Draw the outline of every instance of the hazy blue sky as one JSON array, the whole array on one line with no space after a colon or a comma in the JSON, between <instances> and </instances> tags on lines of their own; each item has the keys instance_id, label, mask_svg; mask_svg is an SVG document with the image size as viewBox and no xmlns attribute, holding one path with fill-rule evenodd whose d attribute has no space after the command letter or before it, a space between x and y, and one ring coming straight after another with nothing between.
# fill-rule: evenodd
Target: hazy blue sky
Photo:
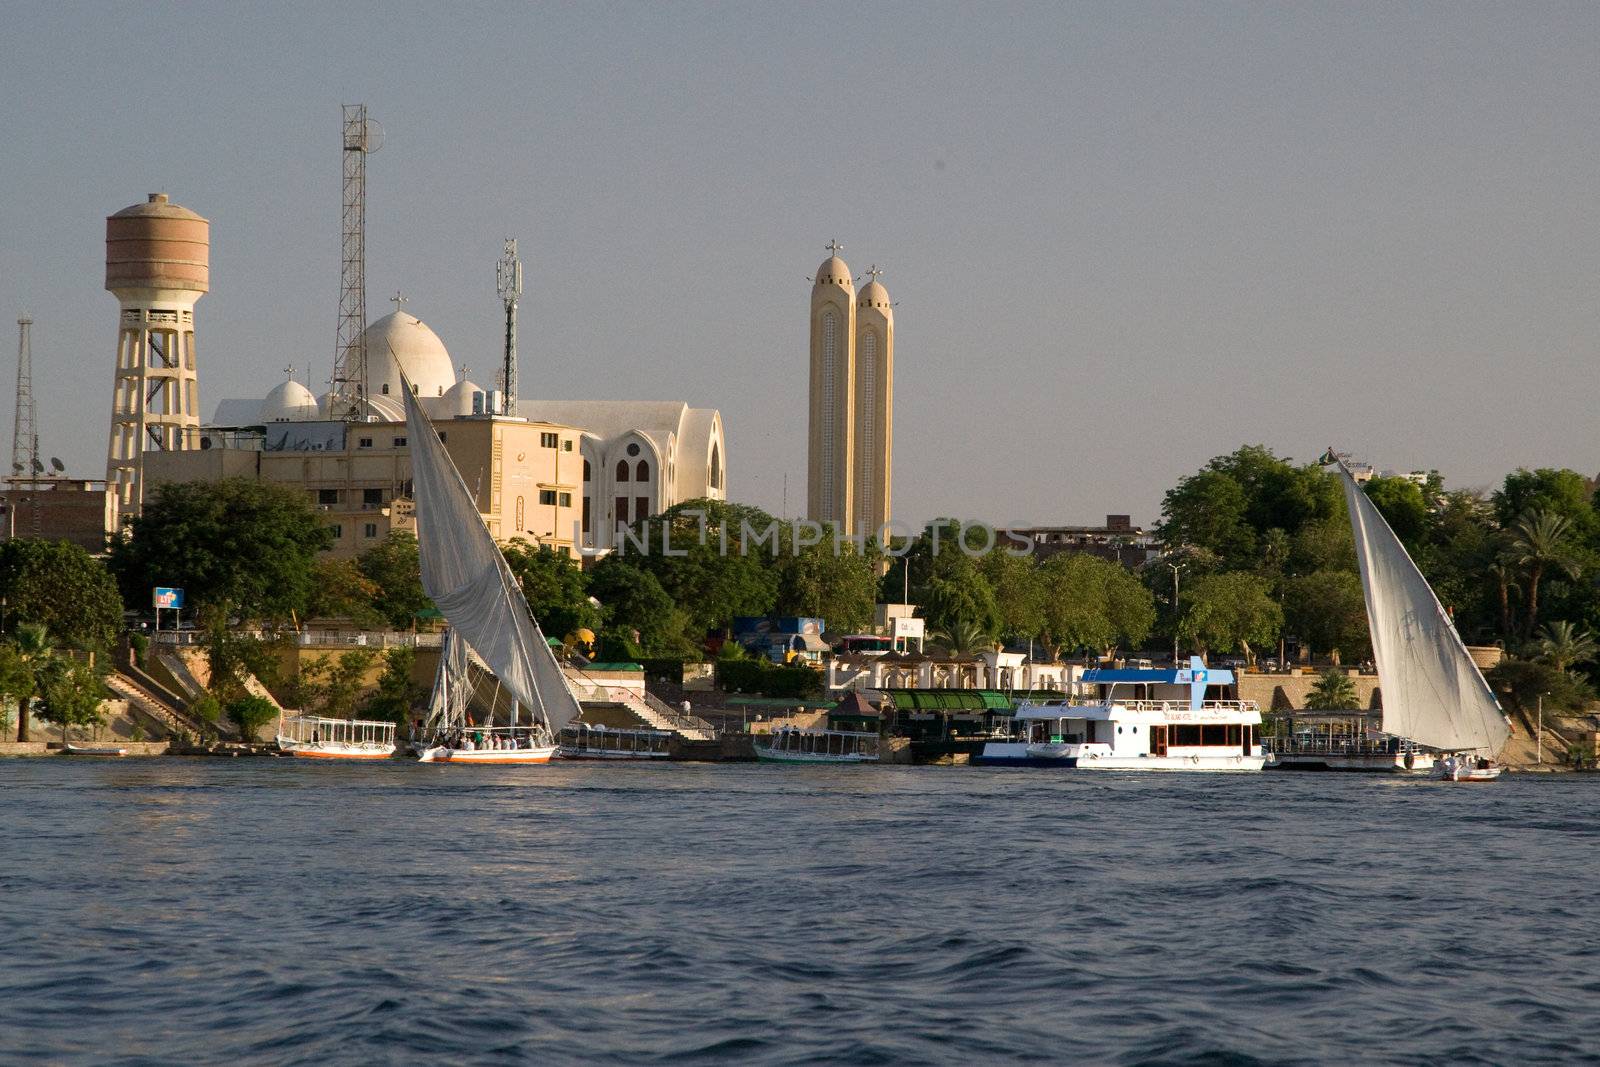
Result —
<instances>
[{"instance_id":1,"label":"hazy blue sky","mask_svg":"<svg viewBox=\"0 0 1600 1067\"><path fill-rule=\"evenodd\" d=\"M835 236L858 274L876 262L897 304L895 514L1084 523L1116 510L1153 520L1164 488L1214 455L1252 441L1304 460L1332 442L1384 467L1439 467L1452 485L1487 485L1518 464L1600 469L1594 383L1600 367L1600 5L1258 5L364 5L300 5L2 4L0 147L0 427L10 443L15 314L32 312L41 447L82 476L103 477L117 304L102 288L104 216L159 189L212 220L212 292L198 304L202 402L264 394L290 362L325 382L334 346L339 275L340 103L366 101L389 141L369 162L369 316L380 317L397 287L480 382L492 374L501 325L493 274L503 235L518 236L526 266L521 369L524 396L683 399L724 413L732 497L778 509L786 472L790 513L804 504L808 280Z\"/></svg>"}]
</instances>

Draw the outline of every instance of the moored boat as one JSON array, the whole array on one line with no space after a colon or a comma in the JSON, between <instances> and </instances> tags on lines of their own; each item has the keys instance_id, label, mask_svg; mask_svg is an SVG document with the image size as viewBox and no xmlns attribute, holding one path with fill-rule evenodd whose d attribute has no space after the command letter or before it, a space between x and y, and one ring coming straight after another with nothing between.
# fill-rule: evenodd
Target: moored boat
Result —
<instances>
[{"instance_id":1,"label":"moored boat","mask_svg":"<svg viewBox=\"0 0 1600 1067\"><path fill-rule=\"evenodd\" d=\"M759 761L800 764L848 764L875 763L880 760L880 739L877 733L858 731L782 727L769 734L754 736L752 746Z\"/></svg>"},{"instance_id":2,"label":"moored boat","mask_svg":"<svg viewBox=\"0 0 1600 1067\"><path fill-rule=\"evenodd\" d=\"M63 745L63 754L108 757L124 757L128 755L128 748L112 745L82 745L68 742Z\"/></svg>"},{"instance_id":3,"label":"moored boat","mask_svg":"<svg viewBox=\"0 0 1600 1067\"><path fill-rule=\"evenodd\" d=\"M389 758L396 754L396 725L392 722L301 716L281 716L275 741L280 751L297 758L344 760L379 760Z\"/></svg>"},{"instance_id":4,"label":"moored boat","mask_svg":"<svg viewBox=\"0 0 1600 1067\"><path fill-rule=\"evenodd\" d=\"M1344 489L1367 609L1372 648L1382 694L1382 726L1385 733L1406 739L1437 753L1432 777L1448 781L1490 781L1500 774L1494 759L1510 736L1510 724L1486 680L1465 647L1449 615L1385 519L1359 485L1341 458L1330 448L1322 462L1336 465Z\"/></svg>"},{"instance_id":5,"label":"moored boat","mask_svg":"<svg viewBox=\"0 0 1600 1067\"><path fill-rule=\"evenodd\" d=\"M670 758L670 743L673 735L670 731L651 729L615 728L580 721L568 724L560 733L560 755L562 759L577 760L660 760Z\"/></svg>"},{"instance_id":6,"label":"moored boat","mask_svg":"<svg viewBox=\"0 0 1600 1067\"><path fill-rule=\"evenodd\" d=\"M1266 757L1259 739L1261 717L1255 702L1225 699L1204 699L1208 687L1228 687L1234 680L1231 671L1207 668L1199 657L1192 657L1188 669L1092 669L1084 673L1080 685L1098 687L1098 694L1020 704L1012 718L1013 737L987 742L971 762L976 765L1113 770L1251 772L1262 770ZM1133 696L1119 697L1119 687L1132 687ZM1176 697L1187 689L1187 700Z\"/></svg>"}]
</instances>

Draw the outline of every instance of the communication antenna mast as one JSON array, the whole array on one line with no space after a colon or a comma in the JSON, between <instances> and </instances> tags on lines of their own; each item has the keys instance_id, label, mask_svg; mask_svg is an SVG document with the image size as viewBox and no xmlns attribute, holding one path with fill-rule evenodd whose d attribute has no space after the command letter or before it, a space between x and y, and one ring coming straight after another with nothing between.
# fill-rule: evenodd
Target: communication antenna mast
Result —
<instances>
[{"instance_id":1,"label":"communication antenna mast","mask_svg":"<svg viewBox=\"0 0 1600 1067\"><path fill-rule=\"evenodd\" d=\"M517 366L516 343L517 309L519 298L523 290L522 266L517 254L516 239L506 238L504 244L504 254L497 268L497 292L505 308L506 322L504 361L499 383L503 396L504 414L513 416L517 414Z\"/></svg>"},{"instance_id":2,"label":"communication antenna mast","mask_svg":"<svg viewBox=\"0 0 1600 1067\"><path fill-rule=\"evenodd\" d=\"M363 338L366 324L365 245L365 163L367 155L379 150L384 142L381 125L368 119L366 104L343 105L343 166L342 265L338 326L331 384L330 416L356 421L366 418L367 360Z\"/></svg>"},{"instance_id":3,"label":"communication antenna mast","mask_svg":"<svg viewBox=\"0 0 1600 1067\"><path fill-rule=\"evenodd\" d=\"M38 497L38 476L42 469L38 456L38 438L36 430L35 405L31 387L31 318L25 314L18 318L19 339L12 465L13 481L19 485L25 474L32 480L31 507L32 536L40 537L42 528L41 503Z\"/></svg>"}]
</instances>

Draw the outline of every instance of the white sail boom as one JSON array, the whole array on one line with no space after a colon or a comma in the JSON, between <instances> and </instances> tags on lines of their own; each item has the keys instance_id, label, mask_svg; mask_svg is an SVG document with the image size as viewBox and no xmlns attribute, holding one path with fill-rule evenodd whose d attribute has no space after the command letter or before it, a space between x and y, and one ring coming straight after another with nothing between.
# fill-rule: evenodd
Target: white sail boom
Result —
<instances>
[{"instance_id":1,"label":"white sail boom","mask_svg":"<svg viewBox=\"0 0 1600 1067\"><path fill-rule=\"evenodd\" d=\"M579 715L580 707L501 552L486 527L471 494L407 382L403 383L407 420L423 588L460 639L466 641L506 690L555 733Z\"/></svg>"},{"instance_id":2,"label":"white sail boom","mask_svg":"<svg viewBox=\"0 0 1600 1067\"><path fill-rule=\"evenodd\" d=\"M1492 756L1498 754L1511 732L1494 694L1466 650L1450 618L1395 533L1341 461L1338 465L1350 514L1370 626L1371 642L1381 684L1384 732L1445 751L1475 751Z\"/></svg>"}]
</instances>

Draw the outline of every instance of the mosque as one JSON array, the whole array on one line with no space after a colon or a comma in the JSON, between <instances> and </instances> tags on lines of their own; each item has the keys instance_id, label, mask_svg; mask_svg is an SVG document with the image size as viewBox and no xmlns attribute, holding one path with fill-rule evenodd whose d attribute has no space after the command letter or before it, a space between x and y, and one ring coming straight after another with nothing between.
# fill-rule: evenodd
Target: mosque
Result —
<instances>
[{"instance_id":1,"label":"mosque","mask_svg":"<svg viewBox=\"0 0 1600 1067\"><path fill-rule=\"evenodd\" d=\"M606 550L616 543L618 528L694 498L726 499L726 448L720 412L675 401L519 400L514 418L493 413L496 397L458 371L444 343L426 323L404 310L398 297L396 311L370 324L362 335L368 356L367 419L353 422L330 418L331 393L318 397L292 374L261 399L229 399L219 402L210 425L201 427L198 449L146 454L145 475L151 484L244 475L305 486L335 532L335 556L353 557L394 530L413 526L401 373L408 379L478 501L491 532L499 539L523 537L569 552Z\"/></svg>"}]
</instances>

